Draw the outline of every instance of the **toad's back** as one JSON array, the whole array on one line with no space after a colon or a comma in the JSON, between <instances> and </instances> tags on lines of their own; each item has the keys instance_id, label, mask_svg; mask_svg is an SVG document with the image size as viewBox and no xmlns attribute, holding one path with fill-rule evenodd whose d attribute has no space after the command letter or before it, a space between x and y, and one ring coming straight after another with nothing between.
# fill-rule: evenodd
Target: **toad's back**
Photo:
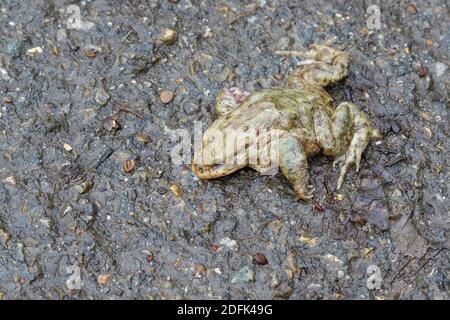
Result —
<instances>
[{"instance_id":1,"label":"toad's back","mask_svg":"<svg viewBox=\"0 0 450 320\"><path fill-rule=\"evenodd\" d=\"M275 88L263 89L250 95L240 106L224 116L222 125L218 127L224 128L250 126L254 129L262 128L281 129L287 130L292 129L311 128L313 124L313 118L314 110L318 108L323 108L330 116L333 112L333 102L331 98L325 90L312 86L307 85L299 89L280 88Z\"/></svg>"}]
</instances>

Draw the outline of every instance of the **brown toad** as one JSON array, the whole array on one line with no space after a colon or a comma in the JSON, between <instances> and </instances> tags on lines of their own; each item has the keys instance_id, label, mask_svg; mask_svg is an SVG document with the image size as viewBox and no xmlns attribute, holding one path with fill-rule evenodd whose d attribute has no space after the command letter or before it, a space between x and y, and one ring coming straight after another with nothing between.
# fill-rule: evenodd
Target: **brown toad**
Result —
<instances>
[{"instance_id":1,"label":"brown toad","mask_svg":"<svg viewBox=\"0 0 450 320\"><path fill-rule=\"evenodd\" d=\"M288 77L287 86L260 90L248 95L238 90L230 91L225 89L220 92L216 101L216 111L219 117L204 134L199 147L195 152L192 167L193 172L201 179L212 179L222 177L244 167L249 166L261 173L266 173L268 168L272 168L274 164L261 161L264 155L275 150L275 164L280 167L283 174L292 185L298 199L306 200L313 197L313 191L309 185L307 166L307 158L320 153L335 158L333 165L337 163L342 164L336 188L340 188L350 167L354 164L358 173L362 154L368 144L371 137L376 135L377 131L372 129L365 113L352 103L344 102L335 107L332 98L323 88L346 77L348 68L349 58L348 53L322 45L312 45L310 50L295 54L307 59ZM263 130L276 133L276 140L272 134L261 138ZM244 143L226 143L240 139ZM257 134L248 135L250 131Z\"/></svg>"}]
</instances>

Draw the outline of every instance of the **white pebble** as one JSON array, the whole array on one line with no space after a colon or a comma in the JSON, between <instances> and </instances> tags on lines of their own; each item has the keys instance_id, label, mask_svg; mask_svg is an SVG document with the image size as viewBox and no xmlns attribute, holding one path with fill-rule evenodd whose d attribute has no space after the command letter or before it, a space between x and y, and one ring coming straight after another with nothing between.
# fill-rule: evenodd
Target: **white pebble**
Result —
<instances>
[{"instance_id":1,"label":"white pebble","mask_svg":"<svg viewBox=\"0 0 450 320\"><path fill-rule=\"evenodd\" d=\"M437 77L443 76L446 71L448 67L447 65L441 62L436 62L434 66L435 73Z\"/></svg>"}]
</instances>

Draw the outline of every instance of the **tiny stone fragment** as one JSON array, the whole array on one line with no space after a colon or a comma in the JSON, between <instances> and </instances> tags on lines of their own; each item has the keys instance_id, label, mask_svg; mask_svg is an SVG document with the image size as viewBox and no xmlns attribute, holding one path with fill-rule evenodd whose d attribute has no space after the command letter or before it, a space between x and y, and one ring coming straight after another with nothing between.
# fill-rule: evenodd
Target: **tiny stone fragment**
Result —
<instances>
[{"instance_id":1,"label":"tiny stone fragment","mask_svg":"<svg viewBox=\"0 0 450 320\"><path fill-rule=\"evenodd\" d=\"M160 97L161 102L165 104L167 104L171 102L174 96L173 92L168 90L164 90L166 91L161 92Z\"/></svg>"},{"instance_id":2,"label":"tiny stone fragment","mask_svg":"<svg viewBox=\"0 0 450 320\"><path fill-rule=\"evenodd\" d=\"M448 68L449 67L445 64L441 62L436 62L434 66L434 70L437 77L440 77L444 75Z\"/></svg>"},{"instance_id":3,"label":"tiny stone fragment","mask_svg":"<svg viewBox=\"0 0 450 320\"><path fill-rule=\"evenodd\" d=\"M97 50L93 48L87 48L84 52L87 57L90 58L95 58L97 54Z\"/></svg>"},{"instance_id":4,"label":"tiny stone fragment","mask_svg":"<svg viewBox=\"0 0 450 320\"><path fill-rule=\"evenodd\" d=\"M179 197L183 194L182 193L181 189L178 184L174 183L170 188L170 189L173 193L175 196Z\"/></svg>"},{"instance_id":5,"label":"tiny stone fragment","mask_svg":"<svg viewBox=\"0 0 450 320\"><path fill-rule=\"evenodd\" d=\"M428 127L424 127L424 131L427 137L427 138L431 139L433 137L433 133L431 129Z\"/></svg>"},{"instance_id":6,"label":"tiny stone fragment","mask_svg":"<svg viewBox=\"0 0 450 320\"><path fill-rule=\"evenodd\" d=\"M253 255L253 262L260 265L266 265L268 264L268 260L264 254L258 252Z\"/></svg>"},{"instance_id":7,"label":"tiny stone fragment","mask_svg":"<svg viewBox=\"0 0 450 320\"><path fill-rule=\"evenodd\" d=\"M4 182L12 185L16 185L17 183L17 177L15 176L10 176L8 177L3 180Z\"/></svg>"},{"instance_id":8,"label":"tiny stone fragment","mask_svg":"<svg viewBox=\"0 0 450 320\"><path fill-rule=\"evenodd\" d=\"M196 278L200 278L206 271L206 267L202 264L198 264L197 266L196 264L195 271L195 276Z\"/></svg>"},{"instance_id":9,"label":"tiny stone fragment","mask_svg":"<svg viewBox=\"0 0 450 320\"><path fill-rule=\"evenodd\" d=\"M116 119L112 117L108 117L106 118L105 118L102 124L103 129L109 132L118 130L120 126Z\"/></svg>"},{"instance_id":10,"label":"tiny stone fragment","mask_svg":"<svg viewBox=\"0 0 450 320\"><path fill-rule=\"evenodd\" d=\"M4 50L7 56L14 59L20 57L23 53L23 41L19 40L17 41L12 41L8 43L7 44L5 50Z\"/></svg>"},{"instance_id":11,"label":"tiny stone fragment","mask_svg":"<svg viewBox=\"0 0 450 320\"><path fill-rule=\"evenodd\" d=\"M136 136L136 138L138 141L146 144L150 142L150 137L147 135L142 133L138 133Z\"/></svg>"},{"instance_id":12,"label":"tiny stone fragment","mask_svg":"<svg viewBox=\"0 0 450 320\"><path fill-rule=\"evenodd\" d=\"M168 280L164 282L161 286L162 288L167 289L171 289L173 286L173 282L172 280Z\"/></svg>"},{"instance_id":13,"label":"tiny stone fragment","mask_svg":"<svg viewBox=\"0 0 450 320\"><path fill-rule=\"evenodd\" d=\"M163 30L161 34L160 39L164 44L169 45L173 45L176 41L178 37L177 31L167 28Z\"/></svg>"},{"instance_id":14,"label":"tiny stone fragment","mask_svg":"<svg viewBox=\"0 0 450 320\"><path fill-rule=\"evenodd\" d=\"M112 275L106 274L101 274L103 275L99 275L97 279L98 283L98 284L103 285L107 285L109 283L111 276Z\"/></svg>"},{"instance_id":15,"label":"tiny stone fragment","mask_svg":"<svg viewBox=\"0 0 450 320\"><path fill-rule=\"evenodd\" d=\"M417 13L417 9L415 5L413 4L409 4L407 8L407 12L411 15L413 15Z\"/></svg>"},{"instance_id":16,"label":"tiny stone fragment","mask_svg":"<svg viewBox=\"0 0 450 320\"><path fill-rule=\"evenodd\" d=\"M420 66L418 73L419 77L424 77L426 76L428 71L426 67L424 66Z\"/></svg>"},{"instance_id":17,"label":"tiny stone fragment","mask_svg":"<svg viewBox=\"0 0 450 320\"><path fill-rule=\"evenodd\" d=\"M232 284L239 283L247 283L252 282L255 280L255 276L253 271L250 269L251 268L247 266L238 271L238 273L232 278L231 282Z\"/></svg>"},{"instance_id":18,"label":"tiny stone fragment","mask_svg":"<svg viewBox=\"0 0 450 320\"><path fill-rule=\"evenodd\" d=\"M146 261L150 263L154 260L154 254L150 252L146 255Z\"/></svg>"},{"instance_id":19,"label":"tiny stone fragment","mask_svg":"<svg viewBox=\"0 0 450 320\"><path fill-rule=\"evenodd\" d=\"M27 50L27 55L32 56L36 54L41 54L43 51L44 50L40 47L37 47L33 48Z\"/></svg>"},{"instance_id":20,"label":"tiny stone fragment","mask_svg":"<svg viewBox=\"0 0 450 320\"><path fill-rule=\"evenodd\" d=\"M64 143L63 147L67 152L71 152L73 149L69 144L65 143Z\"/></svg>"},{"instance_id":21,"label":"tiny stone fragment","mask_svg":"<svg viewBox=\"0 0 450 320\"><path fill-rule=\"evenodd\" d=\"M110 96L106 90L102 87L100 87L97 91L95 97L95 101L101 106L105 106L108 102L110 100Z\"/></svg>"},{"instance_id":22,"label":"tiny stone fragment","mask_svg":"<svg viewBox=\"0 0 450 320\"><path fill-rule=\"evenodd\" d=\"M74 187L76 191L80 194L84 194L90 191L92 188L94 184L93 181L87 181L77 185Z\"/></svg>"},{"instance_id":23,"label":"tiny stone fragment","mask_svg":"<svg viewBox=\"0 0 450 320\"><path fill-rule=\"evenodd\" d=\"M302 242L306 244L311 247L314 247L316 245L317 239L315 238L310 237L306 236L301 236L300 235L299 240Z\"/></svg>"},{"instance_id":24,"label":"tiny stone fragment","mask_svg":"<svg viewBox=\"0 0 450 320\"><path fill-rule=\"evenodd\" d=\"M3 241L3 244L7 244L8 240L9 241L11 237L9 233L8 233L2 229L0 229L0 237Z\"/></svg>"},{"instance_id":25,"label":"tiny stone fragment","mask_svg":"<svg viewBox=\"0 0 450 320\"><path fill-rule=\"evenodd\" d=\"M135 167L135 161L133 160L129 160L125 161L123 165L123 169L125 173L130 173L134 171Z\"/></svg>"},{"instance_id":26,"label":"tiny stone fragment","mask_svg":"<svg viewBox=\"0 0 450 320\"><path fill-rule=\"evenodd\" d=\"M274 288L280 285L279 277L275 273L273 274L272 275L270 286L273 288Z\"/></svg>"}]
</instances>

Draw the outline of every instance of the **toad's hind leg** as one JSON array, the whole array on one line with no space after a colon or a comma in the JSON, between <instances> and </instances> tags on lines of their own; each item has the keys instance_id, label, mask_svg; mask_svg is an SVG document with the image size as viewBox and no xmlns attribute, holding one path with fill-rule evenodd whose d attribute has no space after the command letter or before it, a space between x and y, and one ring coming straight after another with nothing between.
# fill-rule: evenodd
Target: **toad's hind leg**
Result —
<instances>
[{"instance_id":1,"label":"toad's hind leg","mask_svg":"<svg viewBox=\"0 0 450 320\"><path fill-rule=\"evenodd\" d=\"M361 157L369 142L373 132L366 114L355 105L348 102L344 102L337 107L331 119L323 109L319 109L314 115L314 123L318 142L324 154L328 156L332 156L336 159L333 163L333 167L337 164L342 164L338 180L336 189L339 190L350 167L355 164L357 173L359 170Z\"/></svg>"},{"instance_id":2,"label":"toad's hind leg","mask_svg":"<svg viewBox=\"0 0 450 320\"><path fill-rule=\"evenodd\" d=\"M349 56L346 52L323 45L312 44L309 51L293 51L279 52L277 53L298 56L307 59L302 62L300 67L293 71L289 77L287 83L289 87L294 88L305 83L317 86L324 87L339 81L347 76L348 70Z\"/></svg>"},{"instance_id":3,"label":"toad's hind leg","mask_svg":"<svg viewBox=\"0 0 450 320\"><path fill-rule=\"evenodd\" d=\"M298 139L292 136L287 136L285 137L281 137L279 143L279 153L281 170L283 174L291 184L293 186L297 199L306 200L313 198L313 190L308 190L309 183L307 157Z\"/></svg>"}]
</instances>

